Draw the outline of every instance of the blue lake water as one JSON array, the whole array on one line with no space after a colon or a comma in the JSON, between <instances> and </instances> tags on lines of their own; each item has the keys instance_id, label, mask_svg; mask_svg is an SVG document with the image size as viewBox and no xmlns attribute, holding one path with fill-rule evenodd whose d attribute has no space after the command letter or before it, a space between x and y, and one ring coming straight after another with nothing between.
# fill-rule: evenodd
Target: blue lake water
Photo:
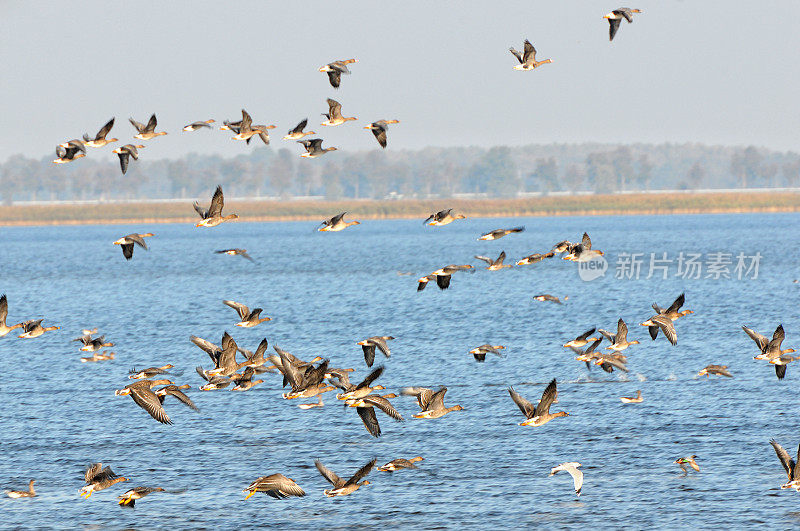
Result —
<instances>
[{"instance_id":1,"label":"blue lake water","mask_svg":"<svg viewBox=\"0 0 800 531\"><path fill-rule=\"evenodd\" d=\"M20 489L35 477L38 498L0 501L0 527L199 528L271 526L288 528L411 527L710 527L763 525L782 529L800 525L799 494L778 488L787 478L768 441L773 436L793 455L800 438L796 418L800 363L789 365L786 379L779 382L767 362L753 360L756 345L740 330L743 323L768 336L780 322L786 329L785 347L800 348L799 249L791 240L800 234L800 214L466 219L441 228L422 227L420 220L368 221L339 233L315 233L315 223L229 223L209 230L188 225L156 225L0 228L0 292L9 295L9 322L43 317L62 328L34 340L0 337L0 423L3 445L0 485ZM263 337L302 358L329 357L332 366L356 368L355 381L367 372L358 340L374 335L394 335L391 359L375 358L387 368L379 382L394 392L405 386L448 386L446 405L459 403L466 409L433 421L410 418L418 409L412 397L393 400L407 420L400 424L379 413L383 437L371 438L353 409L344 410L329 393L325 407L304 412L281 397L280 376L264 374L266 382L245 393L200 392L196 365L209 366L208 356L188 341L191 333L218 343L224 330L251 351ZM128 398L113 395L126 384L129 369L170 363L183 372L172 381L193 385L188 392L201 410L200 415L171 400L165 406L175 425L159 425ZM507 264L566 239L578 241L585 230L609 261L605 277L581 281L575 264L558 259L489 273L472 256L508 253ZM620 316L629 324L629 338L643 342L627 349L629 374L589 371L561 344L594 326L613 330ZM423 455L419 470L369 474L372 484L345 498L327 499L321 493L328 485L313 466L317 457L341 476L348 476L373 457L382 462ZM560 408L571 413L542 427L519 427L524 418L506 393L509 384L534 403L552 377L558 380ZM667 306L684 290L690 315L676 322L678 345L672 348L662 336L653 342L639 323L652 315L651 303ZM295 479L309 496L278 501L259 494L245 501L242 489L257 477L277 472ZM114 361L81 364L78 343L70 342L84 327L96 327L116 344ZM78 497L86 465L99 460L130 480L84 499ZM449 290L416 291L416 278L449 263L472 263L478 270L454 275ZM252 329L235 328L236 314L222 302L226 298L261 307L274 320ZM153 232L148 253L138 247L129 263L111 242L129 232ZM547 476L551 467L565 461L581 461L585 475L582 497L576 500L569 475ZM165 487L127 511L116 504L117 495L138 485ZM704 268L699 279L677 277L677 257L699 252ZM709 253L730 253L729 279L706 278ZM641 278L614 278L625 254L642 253ZM467 350L484 342L506 345L505 355L477 363ZM758 271L737 279L737 254L761 255ZM496 241L475 241L483 231L521 225L528 230ZM697 371L712 363L728 365L735 378L696 378ZM650 253L672 260L665 280L659 271L648 280ZM702 472L682 475L674 459L695 453ZM247 248L257 263L212 252L229 247ZM532 301L539 292L570 297L563 305ZM618 399L639 389L644 393L642 404L624 405Z\"/></svg>"}]
</instances>

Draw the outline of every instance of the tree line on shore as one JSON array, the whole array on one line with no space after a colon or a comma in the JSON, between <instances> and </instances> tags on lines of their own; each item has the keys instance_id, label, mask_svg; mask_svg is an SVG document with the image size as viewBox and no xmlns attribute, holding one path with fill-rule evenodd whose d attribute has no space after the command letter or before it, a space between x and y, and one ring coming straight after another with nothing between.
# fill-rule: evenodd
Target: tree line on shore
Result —
<instances>
[{"instance_id":1,"label":"tree line on shore","mask_svg":"<svg viewBox=\"0 0 800 531\"><path fill-rule=\"evenodd\" d=\"M228 158L192 153L178 159L147 160L142 158L122 176L116 160L81 159L67 165L53 165L48 157L38 160L15 154L0 165L0 198L6 206L16 201L202 198L219 183L224 185L227 197L318 197L326 200L459 197L516 197L527 193L580 192L608 193L622 191L797 187L800 182L800 154L753 147L732 147L697 144L636 144L624 145L585 143L521 146L425 148L420 150L338 152L335 156L314 160L299 159L287 148L260 147L245 155Z\"/></svg>"}]
</instances>

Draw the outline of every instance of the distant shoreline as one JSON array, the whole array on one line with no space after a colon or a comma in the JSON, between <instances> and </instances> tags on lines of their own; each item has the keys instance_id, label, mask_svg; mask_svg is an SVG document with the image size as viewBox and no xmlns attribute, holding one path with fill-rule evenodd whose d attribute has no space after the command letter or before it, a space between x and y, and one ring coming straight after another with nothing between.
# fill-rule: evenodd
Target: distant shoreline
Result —
<instances>
[{"instance_id":1,"label":"distant shoreline","mask_svg":"<svg viewBox=\"0 0 800 531\"><path fill-rule=\"evenodd\" d=\"M433 212L450 207L468 217L513 217L645 215L800 212L800 193L782 192L748 192L739 193L643 194L606 194L503 199L367 200L315 201L286 201L228 200L224 213L238 213L240 222L302 221L320 221L343 211L348 212L349 219L423 219ZM172 201L163 203L147 202L0 206L0 226L32 226L151 223L194 223L199 219L192 210L192 198L184 203Z\"/></svg>"}]
</instances>

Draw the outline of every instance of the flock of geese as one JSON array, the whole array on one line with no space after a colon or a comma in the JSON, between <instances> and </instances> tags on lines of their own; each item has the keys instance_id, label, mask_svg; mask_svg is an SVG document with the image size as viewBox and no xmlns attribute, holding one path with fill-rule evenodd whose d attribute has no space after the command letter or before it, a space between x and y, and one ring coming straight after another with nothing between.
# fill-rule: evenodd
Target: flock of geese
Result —
<instances>
[{"instance_id":1,"label":"flock of geese","mask_svg":"<svg viewBox=\"0 0 800 531\"><path fill-rule=\"evenodd\" d=\"M355 369L331 367L330 360L319 357L305 361L273 344L274 354L268 354L268 343L265 337L253 352L239 346L232 336L225 331L219 345L193 335L189 340L208 355L212 366L195 368L202 381L200 391L216 391L230 387L232 391L245 392L264 382L258 375L275 374L289 390L281 395L285 400L317 398L316 402L301 403L298 407L305 410L324 406L323 394L338 390L334 397L348 409L354 408L367 432L375 438L382 435L377 412L399 422L406 420L391 401L399 396L394 393L381 393L386 387L375 383L385 372L383 365L373 369L377 350L389 359L392 336L374 336L355 342L362 348L368 373L353 383L350 378ZM163 424L173 424L165 408L168 396L195 411L199 410L186 392L192 386L174 383L171 364L132 370L128 378L134 381L115 391L115 396L128 396L153 419ZM628 371L627 349L640 343L630 339L627 325L620 317L615 332L593 328L564 343L588 369L594 364L607 372ZM550 412L558 400L557 380L553 377L535 405L510 386L507 393L525 418L519 426L540 427L555 419L570 416L567 411ZM682 309L686 296L682 293L665 309L653 303L653 314L641 322L655 341L660 334L673 346L677 345L676 321L694 312ZM780 324L770 339L743 325L744 332L755 341L760 353L754 357L774 365L777 377L783 379L788 364L800 358L790 356L794 349L781 349L785 331ZM460 405L445 406L446 386L436 388L412 387L401 389L400 395L414 397L419 410L412 418L437 419L464 408ZM515 262L516 266L535 264L560 254L565 261L585 262L604 253L592 248L591 238L585 232L580 242L561 241L545 252L529 254ZM349 495L370 483L366 478L378 462L373 458L345 481L317 459L315 468L332 487L322 491L328 497ZM56 163L67 163L86 155L86 148L100 148L119 140L108 136L114 125L113 117L92 138L88 135L58 145ZM294 480L280 473L259 477L244 489L247 499L259 492L278 499L307 494ZM92 494L129 480L96 462L86 469L80 495L88 499ZM29 320L7 325L8 303L5 294L0 299L0 338L19 328L23 339L35 338L60 327L42 325L43 319ZM269 145L269 132L275 125L255 125L249 113L243 109L241 121L224 121L220 129L234 133L233 139L249 142L255 135ZM224 199L221 185L217 187L207 209L195 203L194 208L200 218L195 227L214 227L239 217L235 214L223 215ZM317 133L305 130L309 120L304 119L282 138L303 144L303 157L315 158L337 148L322 148L321 138L304 139ZM83 330L80 351L93 353L83 362L113 360L114 352L100 351L113 345L95 330ZM420 292L433 280L441 290L449 289L453 273L475 270L473 264L447 264L416 280ZM229 299L222 302L237 312L236 327L252 328L272 319L261 316L262 310ZM772 445L789 478L781 487L800 489L800 447L796 461L773 439ZM536 48L526 39L522 53L509 49L518 60L517 70L532 70L553 60L536 60ZM356 59L333 61L319 68L335 89ZM135 245L148 250L146 240L153 233L133 233L112 242L121 247L124 258L131 260ZM137 140L148 141L168 133L157 130L157 119L154 113L145 125L130 118ZM582 493L583 479L580 462L564 462L552 468L550 476L563 471L572 476L576 496ZM329 98L326 119L320 126L339 126L357 118L343 116L341 103ZM133 508L135 501L164 488L142 486L128 490L118 497L119 505ZM620 8L606 15L612 41L623 19L630 23L638 9ZM423 223L439 228L466 217L448 209L431 214ZM142 144L126 144L112 151L119 156L122 173L126 172L131 158L137 160ZM319 232L338 232L361 222L344 220L345 211L322 222ZM376 469L387 472L416 468L422 456L397 458ZM469 350L477 362L485 362L488 353L503 357L505 346L486 343ZM386 148L388 126L399 120L378 120L367 125L382 148ZM495 240L524 231L524 227L499 228L478 236L478 240ZM506 254L502 251L497 258L475 255L491 272L514 266L504 263ZM733 377L725 365L707 365L698 375ZM685 473L701 470L693 455L674 460ZM7 490L6 495L12 498L34 497L34 479L26 490ZM186 124L184 132L212 128L213 119ZM214 252L252 259L245 249L231 248ZM548 293L535 296L534 300L561 304L562 300ZM641 390L633 397L619 397L624 404L642 403ZM604 340L609 341L604 350L599 348Z\"/></svg>"}]
</instances>

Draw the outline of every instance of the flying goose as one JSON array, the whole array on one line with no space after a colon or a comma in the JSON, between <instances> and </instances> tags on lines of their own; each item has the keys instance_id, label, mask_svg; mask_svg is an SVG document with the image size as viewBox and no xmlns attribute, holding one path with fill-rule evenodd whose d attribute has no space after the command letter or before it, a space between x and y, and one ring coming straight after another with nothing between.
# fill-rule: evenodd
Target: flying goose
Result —
<instances>
[{"instance_id":1,"label":"flying goose","mask_svg":"<svg viewBox=\"0 0 800 531\"><path fill-rule=\"evenodd\" d=\"M684 473L684 475L688 473L688 469L686 468L686 464L696 471L700 471L700 466L695 462L696 455L690 455L692 456L683 457L675 460L674 463L678 464Z\"/></svg>"},{"instance_id":2,"label":"flying goose","mask_svg":"<svg viewBox=\"0 0 800 531\"><path fill-rule=\"evenodd\" d=\"M438 287L442 290L446 289L449 287L452 274L458 271L467 270L472 270L473 266L468 264L462 265L451 264L446 266L445 266L424 277L417 279L418 284L417 289L418 292L424 290L428 282L435 280Z\"/></svg>"},{"instance_id":3,"label":"flying goose","mask_svg":"<svg viewBox=\"0 0 800 531\"><path fill-rule=\"evenodd\" d=\"M562 301L557 297L550 294L541 294L533 297L533 300L544 302L554 302L558 304L562 304ZM568 295L563 298L564 301L568 300Z\"/></svg>"},{"instance_id":4,"label":"flying goose","mask_svg":"<svg viewBox=\"0 0 800 531\"><path fill-rule=\"evenodd\" d=\"M422 456L417 456L410 459L406 459L402 458L395 459L379 467L375 470L387 472L392 472L404 469L413 468L418 468L414 463L424 460Z\"/></svg>"},{"instance_id":5,"label":"flying goose","mask_svg":"<svg viewBox=\"0 0 800 531\"><path fill-rule=\"evenodd\" d=\"M328 117L325 122L321 123L322 126L337 126L343 124L347 121L354 121L358 119L355 117L344 117L341 112L342 105L335 100L328 98L327 101L329 108L329 112L322 115Z\"/></svg>"},{"instance_id":6,"label":"flying goose","mask_svg":"<svg viewBox=\"0 0 800 531\"><path fill-rule=\"evenodd\" d=\"M317 134L313 131L304 132L304 128L307 126L308 120L307 118L300 122L283 137L283 140L297 140L301 139L306 136L315 134Z\"/></svg>"},{"instance_id":7,"label":"flying goose","mask_svg":"<svg viewBox=\"0 0 800 531\"><path fill-rule=\"evenodd\" d=\"M343 216L348 212L343 212L329 219L322 222L320 227L316 230L324 232L329 231L334 232L341 231L347 228L347 227L360 224L360 222L358 221L343 222Z\"/></svg>"},{"instance_id":8,"label":"flying goose","mask_svg":"<svg viewBox=\"0 0 800 531\"><path fill-rule=\"evenodd\" d=\"M417 398L422 410L421 412L413 415L414 418L423 418L427 419L434 418L439 418L453 411L459 411L464 409L461 405L457 405L445 408L443 400L448 388L442 386L438 391L434 392L428 389L433 394L419 394ZM424 401L422 396L430 396L429 400Z\"/></svg>"},{"instance_id":9,"label":"flying goose","mask_svg":"<svg viewBox=\"0 0 800 531\"><path fill-rule=\"evenodd\" d=\"M43 318L38 320L30 320L22 323L23 334L19 335L18 337L23 339L39 337L46 332L61 329L57 326L53 326L43 327L42 324Z\"/></svg>"},{"instance_id":10,"label":"flying goose","mask_svg":"<svg viewBox=\"0 0 800 531\"><path fill-rule=\"evenodd\" d=\"M224 198L221 185L218 185L214 193L208 210L201 208L198 202L195 202L193 207L203 220L195 225L197 227L215 227L223 222L238 218L238 214L232 214L222 217L222 211L224 204Z\"/></svg>"},{"instance_id":11,"label":"flying goose","mask_svg":"<svg viewBox=\"0 0 800 531\"><path fill-rule=\"evenodd\" d=\"M78 140L71 140L71 141L61 144L56 147L56 152L57 158L51 161L56 164L61 164L70 162L78 158L83 158L86 154L85 142Z\"/></svg>"},{"instance_id":12,"label":"flying goose","mask_svg":"<svg viewBox=\"0 0 800 531\"><path fill-rule=\"evenodd\" d=\"M470 350L469 353L473 355L475 360L479 362L484 362L486 357L486 353L492 353L502 357L502 354L498 351L505 349L505 346L499 345L484 344Z\"/></svg>"},{"instance_id":13,"label":"flying goose","mask_svg":"<svg viewBox=\"0 0 800 531\"><path fill-rule=\"evenodd\" d=\"M212 119L204 121L200 121L194 122L183 127L183 132L190 132L204 128L212 129L211 124L216 121Z\"/></svg>"},{"instance_id":14,"label":"flying goose","mask_svg":"<svg viewBox=\"0 0 800 531\"><path fill-rule=\"evenodd\" d=\"M516 262L516 265L527 265L539 262L547 258L552 258L555 254L554 250L543 254L539 253L534 253L523 258Z\"/></svg>"},{"instance_id":15,"label":"flying goose","mask_svg":"<svg viewBox=\"0 0 800 531\"><path fill-rule=\"evenodd\" d=\"M134 120L133 118L129 118L130 123L133 125L138 132L134 137L135 138L143 140L149 140L158 136L166 135L167 133L163 131L159 132L155 132L155 128L157 127L157 120L155 112L151 116L146 126L143 124Z\"/></svg>"},{"instance_id":16,"label":"flying goose","mask_svg":"<svg viewBox=\"0 0 800 531\"><path fill-rule=\"evenodd\" d=\"M319 72L327 72L331 86L335 88L339 88L342 74L351 74L346 64L356 63L358 59L349 59L345 60L338 60L327 64L319 68Z\"/></svg>"},{"instance_id":17,"label":"flying goose","mask_svg":"<svg viewBox=\"0 0 800 531\"><path fill-rule=\"evenodd\" d=\"M581 463L575 462L567 462L556 466L551 469L549 476L553 476L560 471L564 471L570 474L573 479L575 492L577 496L580 496L583 482L583 473L577 468L582 466Z\"/></svg>"},{"instance_id":18,"label":"flying goose","mask_svg":"<svg viewBox=\"0 0 800 531\"><path fill-rule=\"evenodd\" d=\"M388 359L390 356L390 351L386 342L395 338L391 336L373 336L358 342L357 344L362 346L362 350L363 350L365 361L368 367L372 367L374 362L376 346Z\"/></svg>"},{"instance_id":19,"label":"flying goose","mask_svg":"<svg viewBox=\"0 0 800 531\"><path fill-rule=\"evenodd\" d=\"M711 375L717 375L729 377L733 377L733 375L727 370L728 366L724 365L708 365L698 373L698 376L704 376L708 377Z\"/></svg>"},{"instance_id":20,"label":"flying goose","mask_svg":"<svg viewBox=\"0 0 800 531\"><path fill-rule=\"evenodd\" d=\"M618 321L618 328L611 345L605 348L619 352L628 348L629 346L639 344L639 340L627 341L627 337L628 329L624 321L621 317Z\"/></svg>"},{"instance_id":21,"label":"flying goose","mask_svg":"<svg viewBox=\"0 0 800 531\"><path fill-rule=\"evenodd\" d=\"M443 226L459 219L465 219L466 216L459 214L454 214L452 209L446 209L430 215L423 223L424 225L437 226Z\"/></svg>"},{"instance_id":22,"label":"flying goose","mask_svg":"<svg viewBox=\"0 0 800 531\"><path fill-rule=\"evenodd\" d=\"M299 156L306 158L316 158L323 155L328 152L337 150L339 148L333 147L328 147L323 149L322 146L323 139L317 138L313 139L299 140L297 142L302 144L307 151Z\"/></svg>"},{"instance_id":23,"label":"flying goose","mask_svg":"<svg viewBox=\"0 0 800 531\"><path fill-rule=\"evenodd\" d=\"M796 491L800 491L800 466L797 465L800 463L800 445L798 448L797 461L793 460L785 449L772 438L770 442L784 468L787 475L788 482L781 485L781 489L794 488Z\"/></svg>"},{"instance_id":24,"label":"flying goose","mask_svg":"<svg viewBox=\"0 0 800 531\"><path fill-rule=\"evenodd\" d=\"M569 244L565 250L567 254L562 258L565 260L580 262L586 262L596 256L601 256L605 253L601 251L592 249L592 243L588 234L584 232L581 243L575 244ZM562 244L558 244L559 247Z\"/></svg>"},{"instance_id":25,"label":"flying goose","mask_svg":"<svg viewBox=\"0 0 800 531\"><path fill-rule=\"evenodd\" d=\"M562 346L566 348L573 347L580 347L584 346L589 343L597 340L598 338L594 337L590 337L597 329L593 328L578 336L574 339L569 341Z\"/></svg>"},{"instance_id":26,"label":"flying goose","mask_svg":"<svg viewBox=\"0 0 800 531\"><path fill-rule=\"evenodd\" d=\"M144 379L149 378L160 375L168 374L169 369L173 368L173 364L167 364L160 367L151 367L144 369L132 369L129 373L129 379Z\"/></svg>"},{"instance_id":27,"label":"flying goose","mask_svg":"<svg viewBox=\"0 0 800 531\"><path fill-rule=\"evenodd\" d=\"M127 144L111 151L119 156L121 170L123 175L127 172L129 161L131 157L135 160L138 160L138 149L144 148L144 145L139 145Z\"/></svg>"},{"instance_id":28,"label":"flying goose","mask_svg":"<svg viewBox=\"0 0 800 531\"><path fill-rule=\"evenodd\" d=\"M626 7L622 7L612 11L604 16L603 18L607 19L609 23L609 41L612 41L619 28L620 25L623 18L629 23L633 22L632 13L641 13L640 9L631 9Z\"/></svg>"},{"instance_id":29,"label":"flying goose","mask_svg":"<svg viewBox=\"0 0 800 531\"><path fill-rule=\"evenodd\" d=\"M387 143L387 133L389 124L396 124L400 122L397 120L379 120L364 127L364 129L370 129L381 147L386 149Z\"/></svg>"},{"instance_id":30,"label":"flying goose","mask_svg":"<svg viewBox=\"0 0 800 531\"><path fill-rule=\"evenodd\" d=\"M519 233L525 230L525 226L521 226L508 229L496 229L482 235L478 238L479 241L484 240L495 240L503 237L509 234L514 233Z\"/></svg>"},{"instance_id":31,"label":"flying goose","mask_svg":"<svg viewBox=\"0 0 800 531\"><path fill-rule=\"evenodd\" d=\"M148 251L148 248L144 238L154 236L154 233L133 233L120 238L112 243L116 245L120 245L121 249L126 260L130 260L133 256L134 244L138 245Z\"/></svg>"},{"instance_id":32,"label":"flying goose","mask_svg":"<svg viewBox=\"0 0 800 531\"><path fill-rule=\"evenodd\" d=\"M367 476L376 463L377 459L373 459L356 472L349 480L344 481L332 471L323 465L320 460L315 460L315 465L320 473L334 488L324 490L324 495L328 497L343 496L348 495L356 491L362 486L369 485L369 481L360 482L363 478Z\"/></svg>"},{"instance_id":33,"label":"flying goose","mask_svg":"<svg viewBox=\"0 0 800 531\"><path fill-rule=\"evenodd\" d=\"M497 259L492 259L488 257L480 255L475 255L475 258L486 262L489 265L485 268L490 271L494 271L499 270L503 268L509 268L513 266L509 264L503 264L506 255L505 251L502 251Z\"/></svg>"},{"instance_id":34,"label":"flying goose","mask_svg":"<svg viewBox=\"0 0 800 531\"><path fill-rule=\"evenodd\" d=\"M532 70L542 65L543 64L552 63L552 59L547 59L540 61L536 61L536 51L533 45L526 39L524 43L523 53L521 53L512 47L509 50L518 60L520 64L513 67L516 70Z\"/></svg>"},{"instance_id":35,"label":"flying goose","mask_svg":"<svg viewBox=\"0 0 800 531\"><path fill-rule=\"evenodd\" d=\"M113 472L109 466L103 468L101 463L96 463L89 466L86 471L84 477L85 481L85 485L80 491L81 496L87 499L95 492L103 490L120 482L129 480L124 477L119 477Z\"/></svg>"},{"instance_id":36,"label":"flying goose","mask_svg":"<svg viewBox=\"0 0 800 531\"><path fill-rule=\"evenodd\" d=\"M397 421L404 421L403 417L393 406L386 397L374 394L370 394L360 398L347 399L344 404L348 407L355 407L365 427L370 434L376 438L381 436L381 429L374 409L377 408L381 411ZM390 397L395 395L386 395Z\"/></svg>"},{"instance_id":37,"label":"flying goose","mask_svg":"<svg viewBox=\"0 0 800 531\"><path fill-rule=\"evenodd\" d=\"M214 252L217 254L225 254L233 256L238 255L251 261L252 262L256 262L248 253L246 249L234 248L230 249L218 250Z\"/></svg>"},{"instance_id":38,"label":"flying goose","mask_svg":"<svg viewBox=\"0 0 800 531\"><path fill-rule=\"evenodd\" d=\"M84 134L83 138L85 145L94 148L99 148L119 140L116 138L106 138L114 124L115 118L111 118L98 132L93 139L88 134Z\"/></svg>"},{"instance_id":39,"label":"flying goose","mask_svg":"<svg viewBox=\"0 0 800 531\"><path fill-rule=\"evenodd\" d=\"M258 478L246 488L242 491L248 493L244 500L246 500L258 492L262 492L271 497L277 499L285 499L291 496L302 497L306 495L305 491L292 479L278 473L267 476L263 476Z\"/></svg>"},{"instance_id":40,"label":"flying goose","mask_svg":"<svg viewBox=\"0 0 800 531\"><path fill-rule=\"evenodd\" d=\"M6 335L16 328L20 328L24 326L24 323L21 322L10 326L7 325L6 321L8 313L8 306L7 297L4 293L0 298L0 338Z\"/></svg>"},{"instance_id":41,"label":"flying goose","mask_svg":"<svg viewBox=\"0 0 800 531\"><path fill-rule=\"evenodd\" d=\"M118 497L118 504L121 506L130 507L134 507L136 500L140 499L154 492L162 492L166 489L159 487L150 487L140 486L127 491L122 495Z\"/></svg>"},{"instance_id":42,"label":"flying goose","mask_svg":"<svg viewBox=\"0 0 800 531\"><path fill-rule=\"evenodd\" d=\"M224 304L236 310L240 317L241 321L235 324L235 326L248 328L257 326L258 324L272 320L268 317L260 318L260 313L264 310L261 308L255 308L251 311L246 305L230 300L223 300Z\"/></svg>"},{"instance_id":43,"label":"flying goose","mask_svg":"<svg viewBox=\"0 0 800 531\"><path fill-rule=\"evenodd\" d=\"M562 411L555 413L550 413L550 408L552 404L557 398L557 383L554 378L545 389L540 400L536 406L524 398L511 387L507 388L512 399L526 417L528 419L518 425L522 426L542 426L555 418L569 416L568 412Z\"/></svg>"}]
</instances>

